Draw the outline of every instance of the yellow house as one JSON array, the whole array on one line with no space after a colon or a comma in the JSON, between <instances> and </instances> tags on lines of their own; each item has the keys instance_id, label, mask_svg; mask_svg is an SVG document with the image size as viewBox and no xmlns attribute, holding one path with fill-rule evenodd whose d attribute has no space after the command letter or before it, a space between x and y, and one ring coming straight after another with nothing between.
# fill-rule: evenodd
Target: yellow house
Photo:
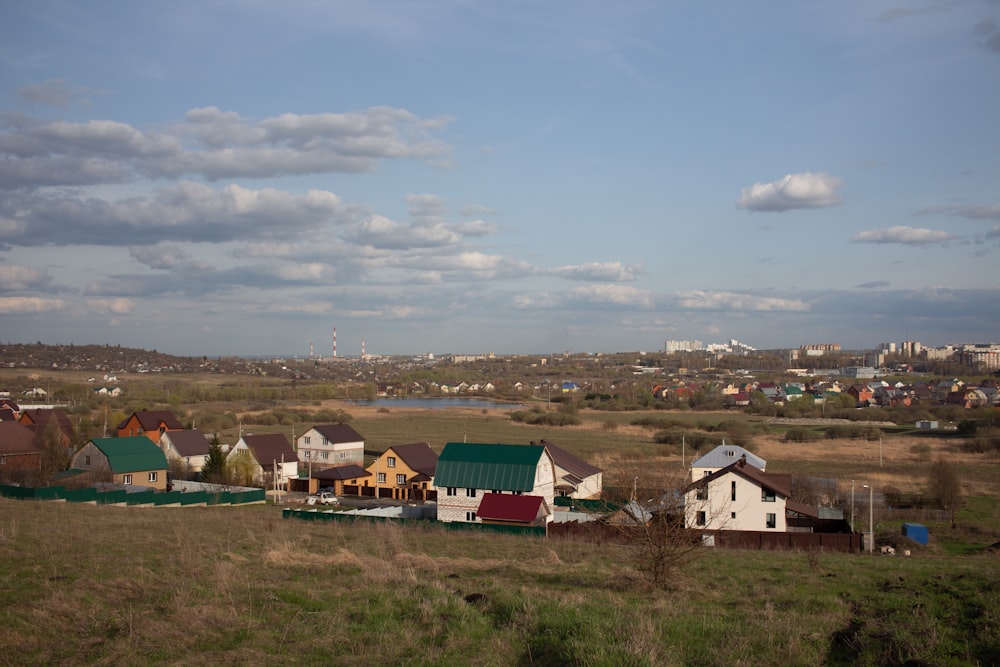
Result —
<instances>
[{"instance_id":1,"label":"yellow house","mask_svg":"<svg viewBox=\"0 0 1000 667\"><path fill-rule=\"evenodd\" d=\"M92 439L73 456L71 468L109 474L111 483L151 487L158 490L167 490L167 460L162 450L143 434L130 437Z\"/></svg>"},{"instance_id":2,"label":"yellow house","mask_svg":"<svg viewBox=\"0 0 1000 667\"><path fill-rule=\"evenodd\" d=\"M433 479L438 456L426 442L390 446L365 470L371 475L364 482L364 487L373 486L374 498L388 498L407 501L411 500L420 501L432 499Z\"/></svg>"}]
</instances>

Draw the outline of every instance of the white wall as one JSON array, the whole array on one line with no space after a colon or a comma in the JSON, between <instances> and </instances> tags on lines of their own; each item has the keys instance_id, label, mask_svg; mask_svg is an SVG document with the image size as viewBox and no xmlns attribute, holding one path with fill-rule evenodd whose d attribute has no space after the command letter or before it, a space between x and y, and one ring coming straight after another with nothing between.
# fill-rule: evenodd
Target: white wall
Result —
<instances>
[{"instance_id":1,"label":"white wall","mask_svg":"<svg viewBox=\"0 0 1000 667\"><path fill-rule=\"evenodd\" d=\"M685 512L686 526L690 528L700 528L708 530L736 530L785 532L787 528L785 518L785 498L776 495L773 502L766 502L762 500L761 486L736 474L730 472L708 483L707 499L701 500L697 499L697 490L689 491L685 498ZM766 524L766 515L770 513L775 515L775 528L768 528ZM706 525L698 525L697 516L699 512L705 512ZM736 500L732 501L732 485L735 481L736 487Z\"/></svg>"}]
</instances>

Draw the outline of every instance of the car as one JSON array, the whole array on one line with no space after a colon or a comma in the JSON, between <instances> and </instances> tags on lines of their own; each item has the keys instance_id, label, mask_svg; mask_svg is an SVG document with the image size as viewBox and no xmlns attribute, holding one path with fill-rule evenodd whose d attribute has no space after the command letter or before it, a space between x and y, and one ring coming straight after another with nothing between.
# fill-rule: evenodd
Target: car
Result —
<instances>
[{"instance_id":1,"label":"car","mask_svg":"<svg viewBox=\"0 0 1000 667\"><path fill-rule=\"evenodd\" d=\"M338 500L334 494L329 492L321 492L317 494L309 496L306 501L308 505L314 505L318 504L325 505L333 505L338 504Z\"/></svg>"}]
</instances>

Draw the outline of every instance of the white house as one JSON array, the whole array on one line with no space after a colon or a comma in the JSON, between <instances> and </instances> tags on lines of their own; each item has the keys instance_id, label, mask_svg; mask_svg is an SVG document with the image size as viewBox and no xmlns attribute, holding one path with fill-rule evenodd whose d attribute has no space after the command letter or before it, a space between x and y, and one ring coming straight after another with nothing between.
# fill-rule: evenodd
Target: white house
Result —
<instances>
[{"instance_id":1,"label":"white house","mask_svg":"<svg viewBox=\"0 0 1000 667\"><path fill-rule=\"evenodd\" d=\"M685 527L693 529L786 532L788 528L786 521L787 511L817 518L817 510L791 499L791 476L766 473L749 464L746 459L741 458L735 463L693 481L684 491Z\"/></svg>"},{"instance_id":2,"label":"white house","mask_svg":"<svg viewBox=\"0 0 1000 667\"><path fill-rule=\"evenodd\" d=\"M555 488L555 465L547 448L539 445L448 443L438 458L434 479L434 487L437 492L437 517L439 521L479 522L477 511L485 493L539 496L544 499L546 507L552 508Z\"/></svg>"},{"instance_id":3,"label":"white house","mask_svg":"<svg viewBox=\"0 0 1000 667\"><path fill-rule=\"evenodd\" d=\"M363 436L347 424L340 423L314 426L296 438L299 461L317 471L336 466L356 464L363 467L365 441Z\"/></svg>"},{"instance_id":4,"label":"white house","mask_svg":"<svg viewBox=\"0 0 1000 667\"><path fill-rule=\"evenodd\" d=\"M278 487L287 488L288 480L298 477L298 461L294 451L283 434L266 434L262 435L243 435L227 454L227 461L231 461L236 457L249 455L254 465L254 481L259 484L273 484L275 471L278 476Z\"/></svg>"},{"instance_id":5,"label":"white house","mask_svg":"<svg viewBox=\"0 0 1000 667\"><path fill-rule=\"evenodd\" d=\"M579 499L600 499L603 491L603 471L550 442L544 439L537 443L546 447L552 457L555 468L555 495Z\"/></svg>"},{"instance_id":6,"label":"white house","mask_svg":"<svg viewBox=\"0 0 1000 667\"><path fill-rule=\"evenodd\" d=\"M194 472L198 472L202 469L209 452L210 440L204 433L197 429L166 431L160 436L159 445L168 459L181 461Z\"/></svg>"}]
</instances>

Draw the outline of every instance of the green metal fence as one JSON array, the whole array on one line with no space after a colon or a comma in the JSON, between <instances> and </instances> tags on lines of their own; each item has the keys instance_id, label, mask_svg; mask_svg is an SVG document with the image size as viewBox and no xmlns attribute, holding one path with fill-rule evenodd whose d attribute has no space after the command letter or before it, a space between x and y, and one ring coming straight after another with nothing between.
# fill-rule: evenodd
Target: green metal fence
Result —
<instances>
[{"instance_id":1,"label":"green metal fence","mask_svg":"<svg viewBox=\"0 0 1000 667\"><path fill-rule=\"evenodd\" d=\"M0 497L28 500L66 501L80 503L95 503L101 505L126 504L130 506L152 505L157 506L235 505L265 502L265 489L257 489L234 492L225 491L217 493L211 493L203 491L191 492L158 492L151 490L133 493L127 493L123 490L99 491L92 487L70 490L62 486L42 487L35 488L6 485L0 485Z\"/></svg>"}]
</instances>

